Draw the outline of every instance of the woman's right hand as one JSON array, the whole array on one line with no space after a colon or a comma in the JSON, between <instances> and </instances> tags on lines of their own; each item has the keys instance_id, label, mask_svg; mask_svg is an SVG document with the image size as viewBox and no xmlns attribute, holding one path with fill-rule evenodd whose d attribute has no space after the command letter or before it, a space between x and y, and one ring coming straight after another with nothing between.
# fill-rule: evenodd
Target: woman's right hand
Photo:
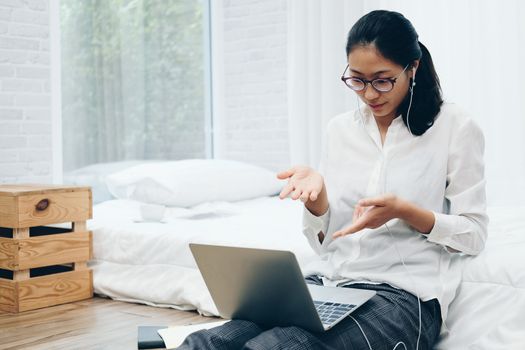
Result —
<instances>
[{"instance_id":1,"label":"woman's right hand","mask_svg":"<svg viewBox=\"0 0 525 350\"><path fill-rule=\"evenodd\" d=\"M324 187L324 180L321 174L309 167L305 166L295 166L287 170L279 173L278 172L277 177L282 180L288 179L288 184L281 190L279 197L283 199L290 195L291 199L295 200L299 199L305 203L309 200L315 202L318 198Z\"/></svg>"}]
</instances>

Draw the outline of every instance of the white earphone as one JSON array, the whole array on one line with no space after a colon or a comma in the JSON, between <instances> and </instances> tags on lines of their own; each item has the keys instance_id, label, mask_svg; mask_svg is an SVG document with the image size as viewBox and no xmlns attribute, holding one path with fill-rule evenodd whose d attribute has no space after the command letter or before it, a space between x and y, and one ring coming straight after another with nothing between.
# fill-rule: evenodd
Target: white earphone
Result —
<instances>
[{"instance_id":1,"label":"white earphone","mask_svg":"<svg viewBox=\"0 0 525 350\"><path fill-rule=\"evenodd\" d=\"M410 124L409 119L410 111L412 103L413 94L414 88L416 84L415 80L416 68L414 67L412 68L413 72L412 82L410 88L410 98L409 105L408 107L406 121L407 119L407 127L410 133L411 135L412 133L412 132L410 128Z\"/></svg>"}]
</instances>

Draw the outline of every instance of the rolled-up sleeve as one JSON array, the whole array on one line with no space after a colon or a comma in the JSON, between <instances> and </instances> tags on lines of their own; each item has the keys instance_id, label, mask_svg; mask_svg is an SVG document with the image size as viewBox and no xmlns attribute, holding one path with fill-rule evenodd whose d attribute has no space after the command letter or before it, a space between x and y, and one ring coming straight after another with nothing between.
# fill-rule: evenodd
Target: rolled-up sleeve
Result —
<instances>
[{"instance_id":1,"label":"rolled-up sleeve","mask_svg":"<svg viewBox=\"0 0 525 350\"><path fill-rule=\"evenodd\" d=\"M320 216L316 216L312 214L305 206L303 216L303 232L314 251L319 254L322 252L322 244L319 240L319 236L318 236L321 232L326 235L330 218L330 208L328 208L327 212Z\"/></svg>"},{"instance_id":2,"label":"rolled-up sleeve","mask_svg":"<svg viewBox=\"0 0 525 350\"><path fill-rule=\"evenodd\" d=\"M451 136L447 169L447 182L445 192L445 207L449 210L445 213L434 212L435 222L432 230L427 236L428 241L442 245L450 252L458 251L470 255L476 255L483 250L487 236L488 217L486 213L486 198L483 155L484 151L484 139L482 131L470 118Z\"/></svg>"}]
</instances>

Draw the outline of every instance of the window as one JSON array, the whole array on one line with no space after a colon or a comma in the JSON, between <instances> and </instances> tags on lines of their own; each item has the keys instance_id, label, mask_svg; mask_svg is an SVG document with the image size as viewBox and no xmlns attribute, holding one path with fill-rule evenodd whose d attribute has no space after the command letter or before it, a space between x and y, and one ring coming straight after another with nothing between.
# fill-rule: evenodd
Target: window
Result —
<instances>
[{"instance_id":1,"label":"window","mask_svg":"<svg viewBox=\"0 0 525 350\"><path fill-rule=\"evenodd\" d=\"M136 159L176 159L209 157L211 141L209 107L209 4L207 0L179 0L175 1L149 0L61 0L60 11L61 22L62 100L62 118L64 170L68 171L96 163Z\"/></svg>"}]
</instances>

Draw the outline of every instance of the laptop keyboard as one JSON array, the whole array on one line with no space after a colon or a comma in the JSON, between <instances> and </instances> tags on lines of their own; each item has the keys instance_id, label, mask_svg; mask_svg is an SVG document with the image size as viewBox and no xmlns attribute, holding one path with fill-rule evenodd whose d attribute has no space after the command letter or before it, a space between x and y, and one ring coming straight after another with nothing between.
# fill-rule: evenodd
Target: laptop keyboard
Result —
<instances>
[{"instance_id":1,"label":"laptop keyboard","mask_svg":"<svg viewBox=\"0 0 525 350\"><path fill-rule=\"evenodd\" d=\"M350 304L346 304L327 302L317 301L313 301L321 320L323 324L327 324L327 325L331 324L356 307L356 305Z\"/></svg>"}]
</instances>

